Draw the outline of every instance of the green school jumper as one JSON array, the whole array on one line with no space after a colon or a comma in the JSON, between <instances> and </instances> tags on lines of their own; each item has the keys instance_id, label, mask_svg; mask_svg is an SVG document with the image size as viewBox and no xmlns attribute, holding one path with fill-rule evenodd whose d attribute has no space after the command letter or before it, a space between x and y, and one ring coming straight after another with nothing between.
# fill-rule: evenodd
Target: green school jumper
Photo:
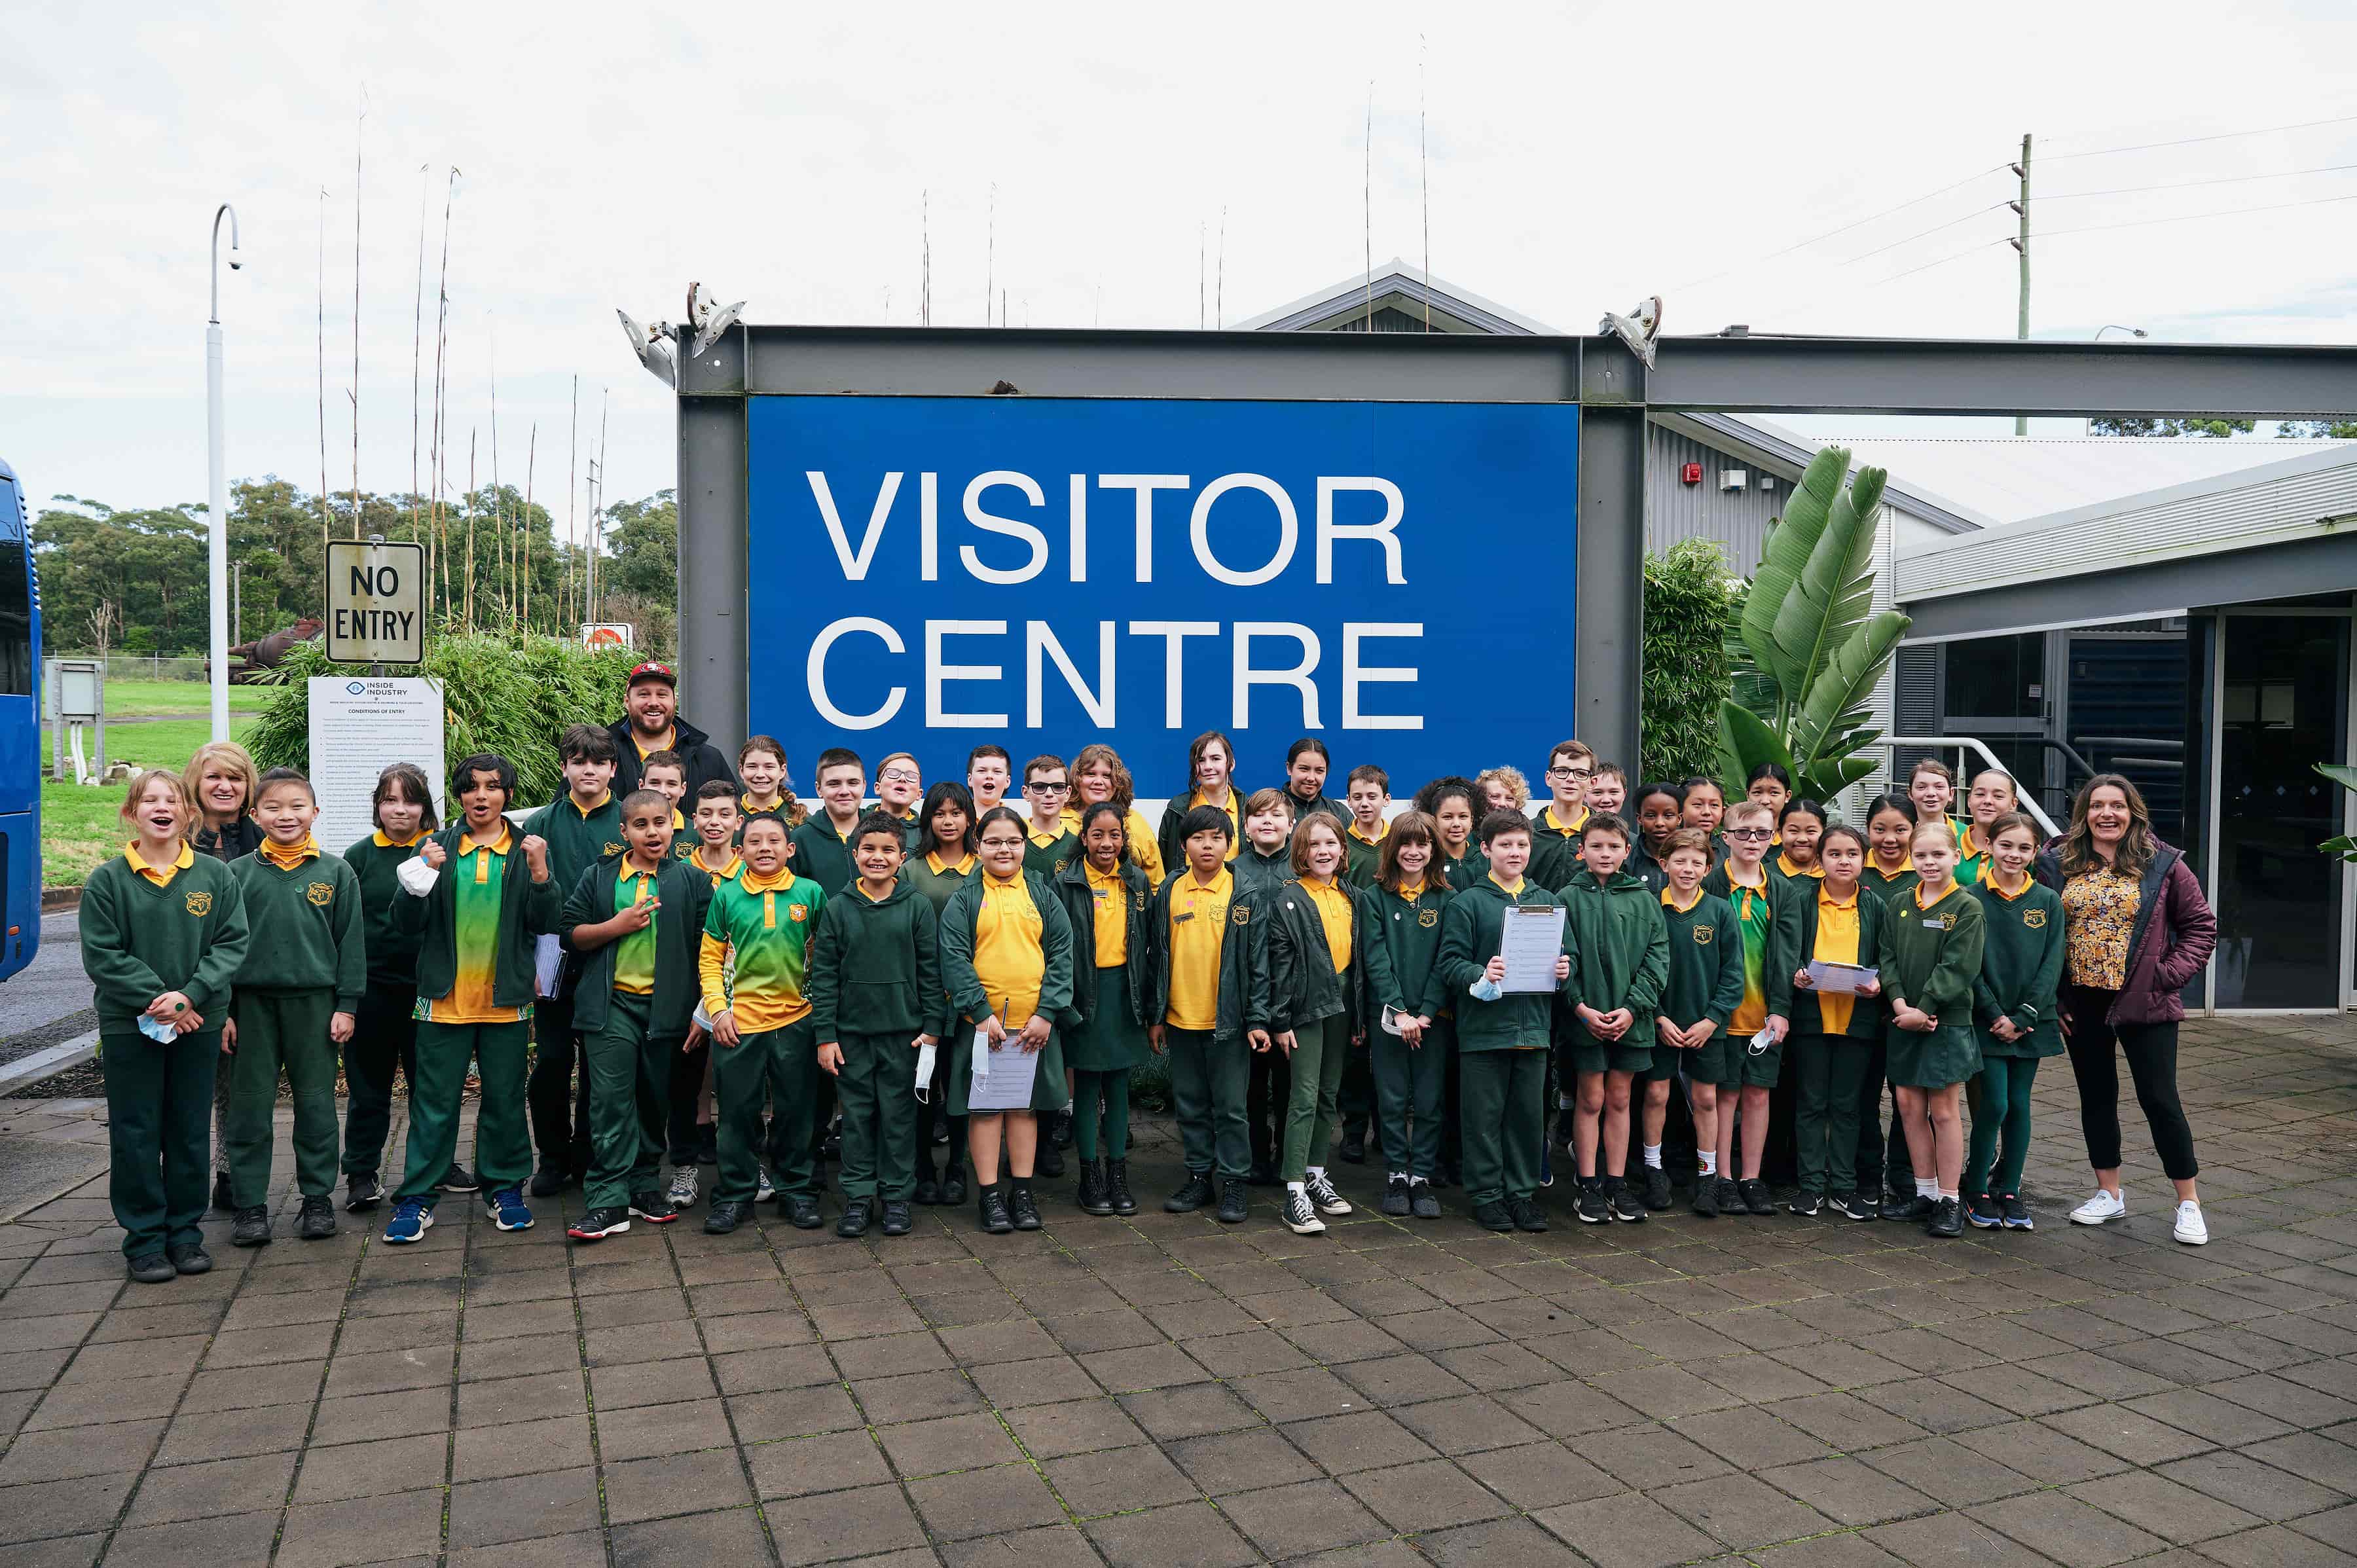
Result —
<instances>
[{"instance_id":1,"label":"green school jumper","mask_svg":"<svg viewBox=\"0 0 2357 1568\"><path fill-rule=\"evenodd\" d=\"M1892 1011L1887 1031L1889 1079L1893 1085L1934 1090L1965 1082L1980 1069L1980 1055L1974 1016L1974 988L1981 972L1986 919L1982 903L1968 891L1953 885L1936 901L1925 904L1921 885L1886 908L1878 944L1881 987ZM1895 1011L1900 999L1938 1019L1938 1027L1928 1033L1899 1027Z\"/></svg>"},{"instance_id":2,"label":"green school jumper","mask_svg":"<svg viewBox=\"0 0 2357 1568\"><path fill-rule=\"evenodd\" d=\"M793 1197L816 1198L813 1162L818 1069L807 985L809 943L829 896L787 865L770 879L750 870L714 888L704 926L699 969L705 1015L732 1011L740 1039L734 1047L716 1042L712 1050L719 1164L713 1201L753 1202L759 1187L763 1098L773 1098L775 1112L769 1151L781 1208ZM734 972L724 981L724 969L733 950Z\"/></svg>"},{"instance_id":3,"label":"green school jumper","mask_svg":"<svg viewBox=\"0 0 2357 1568\"><path fill-rule=\"evenodd\" d=\"M240 1208L266 1206L270 1197L274 1112L282 1071L294 1095L293 1148L298 1188L305 1198L328 1197L338 1176L339 1135L336 1103L337 1047L328 1033L334 1013L357 1015L368 985L364 920L358 876L342 858L324 855L307 838L300 857L287 868L261 850L234 861L251 928L264 934L264 941L251 946L238 976L232 1011L238 1028L226 1131L233 1203Z\"/></svg>"},{"instance_id":4,"label":"green school jumper","mask_svg":"<svg viewBox=\"0 0 2357 1568\"><path fill-rule=\"evenodd\" d=\"M535 940L555 930L563 897L554 879L534 881L518 833L503 822L497 840L480 844L460 825L434 835L447 857L424 897L404 892L394 908L394 926L419 937L417 1031L418 1079L411 1095L404 1176L396 1197L434 1206L436 1187L454 1160L468 1057L479 1062L480 1085L475 1147L478 1172L488 1192L522 1183L532 1172L532 1144L526 1117L526 1052L533 1005Z\"/></svg>"},{"instance_id":5,"label":"green school jumper","mask_svg":"<svg viewBox=\"0 0 2357 1568\"><path fill-rule=\"evenodd\" d=\"M1082 857L1079 836L1068 828L1044 840L1028 824L1023 863L1027 871L1051 884L1066 865Z\"/></svg>"},{"instance_id":6,"label":"green school jumper","mask_svg":"<svg viewBox=\"0 0 2357 1568\"><path fill-rule=\"evenodd\" d=\"M825 901L812 941L807 989L816 1045L837 1044L844 1056L835 1082L843 1117L841 1180L845 1197L856 1202L877 1197L889 1202L908 1202L914 1194L918 1152L914 1074L920 1035L939 1041L946 1028L936 917L931 903L905 881L897 881L881 899L873 898L856 879L845 891Z\"/></svg>"},{"instance_id":7,"label":"green school jumper","mask_svg":"<svg viewBox=\"0 0 2357 1568\"><path fill-rule=\"evenodd\" d=\"M1819 931L1827 903L1823 882L1796 878L1790 883L1794 892L1780 910L1770 979L1770 1011L1786 1018L1795 1085L1794 1124L1799 1188L1821 1196L1852 1192L1857 1188L1856 1160L1863 1106L1870 1094L1878 1106L1879 1082L1869 1082L1876 1044L1885 1033L1886 1005L1881 997L1851 996L1846 1022L1838 1033L1832 1032L1818 992L1792 984L1792 973L1819 957L1871 966L1875 961L1889 909L1861 886L1854 901L1858 937L1855 957L1820 950Z\"/></svg>"},{"instance_id":8,"label":"green school jumper","mask_svg":"<svg viewBox=\"0 0 2357 1568\"><path fill-rule=\"evenodd\" d=\"M824 809L816 811L791 834L793 850L791 867L797 876L812 881L827 897L833 897L856 876L848 833L838 833ZM856 818L851 827L856 831Z\"/></svg>"},{"instance_id":9,"label":"green school jumper","mask_svg":"<svg viewBox=\"0 0 2357 1568\"><path fill-rule=\"evenodd\" d=\"M2065 961L2064 918L2059 894L2031 877L2018 894L2005 895L1986 876L1969 891L1983 906L1986 929L1981 972L1975 985L1975 1010L1982 1069L1968 1083L1972 1127L1961 1192L2008 1196L2018 1194L2031 1133L2031 1090L2040 1058L2063 1051L2057 997ZM2000 1017L2008 1018L2019 1034L2011 1041L1999 1040L1989 1027Z\"/></svg>"},{"instance_id":10,"label":"green school jumper","mask_svg":"<svg viewBox=\"0 0 2357 1568\"><path fill-rule=\"evenodd\" d=\"M1423 882L1412 895L1373 886L1368 893L1370 917L1387 950L1394 992L1386 1000L1399 1013L1433 1019L1415 1047L1382 1027L1379 1009L1366 1031L1383 1148L1391 1171L1428 1182L1437 1171L1444 1131L1442 1118L1449 1069L1454 1058L1454 1022L1451 1000L1438 966L1442 918L1453 895L1444 883Z\"/></svg>"},{"instance_id":11,"label":"green school jumper","mask_svg":"<svg viewBox=\"0 0 2357 1568\"><path fill-rule=\"evenodd\" d=\"M1558 895L1568 908L1566 941L1577 956L1560 1014L1573 1069L1581 1075L1613 1071L1646 1074L1653 1064L1654 1025L1668 964L1668 935L1659 898L1638 876L1622 870L1604 884L1582 868ZM1609 1044L1596 1037L1573 1010L1572 1004L1583 1004L1599 1014L1627 1006L1635 1021L1619 1041Z\"/></svg>"},{"instance_id":12,"label":"green school jumper","mask_svg":"<svg viewBox=\"0 0 2357 1568\"><path fill-rule=\"evenodd\" d=\"M1671 889L1660 893L1667 940L1667 967L1658 1014L1684 1030L1707 1018L1715 1027L1703 1046L1682 1051L1656 1043L1656 1063L1673 1056L1693 1083L1740 1082L1739 1069L1734 1066L1729 1020L1742 998L1744 976L1740 929L1733 908L1724 899L1697 888L1695 903L1680 908Z\"/></svg>"},{"instance_id":13,"label":"green school jumper","mask_svg":"<svg viewBox=\"0 0 2357 1568\"><path fill-rule=\"evenodd\" d=\"M1469 1197L1477 1204L1531 1199L1537 1190L1545 1112L1544 1101L1553 1004L1567 982L1552 992L1510 994L1484 1002L1469 993L1501 949L1505 908L1511 906L1550 906L1555 897L1527 879L1512 893L1487 875L1451 899L1443 910L1437 966L1457 1016L1463 1176ZM1574 960L1571 927L1566 921L1563 947Z\"/></svg>"},{"instance_id":14,"label":"green school jumper","mask_svg":"<svg viewBox=\"0 0 2357 1568\"><path fill-rule=\"evenodd\" d=\"M100 864L88 877L78 917L84 971L94 984L109 1120L109 1197L126 1258L140 1258L201 1243L199 1225L208 1205L213 1083L233 980L249 949L249 932L240 881L221 861L196 854L184 843L177 864L161 882L137 860L135 846ZM173 990L182 993L204 1023L198 1030L167 1042L150 1041L136 1022L156 998Z\"/></svg>"},{"instance_id":15,"label":"green school jumper","mask_svg":"<svg viewBox=\"0 0 2357 1568\"><path fill-rule=\"evenodd\" d=\"M619 855L592 865L578 879L559 918L560 934L580 965L573 1017L582 1035L591 1150L583 1198L589 1208L633 1208L640 1214L671 1212L660 1186L673 1059L680 1053L698 995L701 934L712 876L686 863L664 858L653 874L641 874ZM652 899L656 916L644 929L588 950L576 946L575 933Z\"/></svg>"}]
</instances>

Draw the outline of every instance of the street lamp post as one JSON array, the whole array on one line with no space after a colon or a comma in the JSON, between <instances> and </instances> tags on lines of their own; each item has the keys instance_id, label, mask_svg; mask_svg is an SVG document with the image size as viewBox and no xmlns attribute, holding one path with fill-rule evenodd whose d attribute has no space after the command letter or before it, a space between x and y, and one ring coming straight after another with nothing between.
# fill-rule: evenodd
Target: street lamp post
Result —
<instances>
[{"instance_id":1,"label":"street lamp post","mask_svg":"<svg viewBox=\"0 0 2357 1568\"><path fill-rule=\"evenodd\" d=\"M2130 333L2136 338L2145 338L2147 335L2146 329L2135 327L2114 324L2110 324L2100 328L2092 340L2100 341L2104 333L2112 330L2120 330Z\"/></svg>"},{"instance_id":2,"label":"street lamp post","mask_svg":"<svg viewBox=\"0 0 2357 1568\"><path fill-rule=\"evenodd\" d=\"M230 597L227 561L228 517L223 417L223 342L219 309L219 232L223 216L229 219L231 241L229 263L232 271L241 267L237 220L232 207L225 202L218 208L212 223L210 306L206 337L207 360L209 499L208 564L210 610L210 672L211 739L223 742L229 738L228 670Z\"/></svg>"}]
</instances>

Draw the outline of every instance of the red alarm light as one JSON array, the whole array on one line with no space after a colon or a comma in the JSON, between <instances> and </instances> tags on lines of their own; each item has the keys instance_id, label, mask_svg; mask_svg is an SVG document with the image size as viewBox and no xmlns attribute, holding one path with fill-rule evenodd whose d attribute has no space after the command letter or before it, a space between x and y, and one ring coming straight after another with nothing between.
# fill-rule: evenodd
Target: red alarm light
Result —
<instances>
[{"instance_id":1,"label":"red alarm light","mask_svg":"<svg viewBox=\"0 0 2357 1568\"><path fill-rule=\"evenodd\" d=\"M1682 482L1687 485L1696 485L1701 482L1703 476L1703 466L1697 462L1688 462L1682 465L1681 475Z\"/></svg>"}]
</instances>

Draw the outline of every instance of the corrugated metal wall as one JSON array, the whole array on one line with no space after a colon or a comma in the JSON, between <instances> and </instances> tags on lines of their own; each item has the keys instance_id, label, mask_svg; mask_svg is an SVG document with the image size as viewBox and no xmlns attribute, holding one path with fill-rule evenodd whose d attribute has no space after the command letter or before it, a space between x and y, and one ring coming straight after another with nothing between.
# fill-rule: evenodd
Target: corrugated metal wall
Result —
<instances>
[{"instance_id":1,"label":"corrugated metal wall","mask_svg":"<svg viewBox=\"0 0 2357 1568\"><path fill-rule=\"evenodd\" d=\"M1682 435L1652 425L1648 431L1646 550L1658 553L1684 537L1706 537L1723 544L1730 569L1747 578L1757 566L1769 521L1780 513L1790 492L1790 483L1738 458L1730 457ZM1744 491L1723 492L1717 488L1721 469L1745 467L1749 479ZM1690 486L1680 481L1681 467L1689 461L1703 465L1703 482ZM1775 489L1762 490L1762 478L1774 478Z\"/></svg>"}]
</instances>

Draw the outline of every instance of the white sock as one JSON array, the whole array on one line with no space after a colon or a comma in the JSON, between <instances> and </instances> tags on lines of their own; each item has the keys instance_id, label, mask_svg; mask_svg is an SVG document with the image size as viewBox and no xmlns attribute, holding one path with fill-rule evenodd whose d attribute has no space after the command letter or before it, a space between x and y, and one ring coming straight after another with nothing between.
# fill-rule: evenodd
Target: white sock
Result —
<instances>
[{"instance_id":1,"label":"white sock","mask_svg":"<svg viewBox=\"0 0 2357 1568\"><path fill-rule=\"evenodd\" d=\"M1408 1177L1411 1187L1424 1186L1428 1185L1427 1177L1422 1175L1415 1175Z\"/></svg>"},{"instance_id":2,"label":"white sock","mask_svg":"<svg viewBox=\"0 0 2357 1568\"><path fill-rule=\"evenodd\" d=\"M1289 1191L1297 1194L1305 1193L1306 1184L1301 1181L1288 1181L1286 1185Z\"/></svg>"},{"instance_id":3,"label":"white sock","mask_svg":"<svg viewBox=\"0 0 2357 1568\"><path fill-rule=\"evenodd\" d=\"M1941 1195L1936 1178L1928 1179L1918 1177L1915 1182L1916 1190L1919 1196L1929 1197L1936 1200Z\"/></svg>"},{"instance_id":4,"label":"white sock","mask_svg":"<svg viewBox=\"0 0 2357 1568\"><path fill-rule=\"evenodd\" d=\"M1387 1172L1387 1178L1392 1181L1404 1181L1407 1180L1406 1173L1399 1171Z\"/></svg>"},{"instance_id":5,"label":"white sock","mask_svg":"<svg viewBox=\"0 0 2357 1568\"><path fill-rule=\"evenodd\" d=\"M1318 1165L1307 1166L1307 1175L1308 1178L1321 1180L1325 1177L1326 1172L1325 1167Z\"/></svg>"},{"instance_id":6,"label":"white sock","mask_svg":"<svg viewBox=\"0 0 2357 1568\"><path fill-rule=\"evenodd\" d=\"M1642 1145L1641 1152L1643 1165L1649 1168L1658 1169L1663 1167L1662 1144Z\"/></svg>"},{"instance_id":7,"label":"white sock","mask_svg":"<svg viewBox=\"0 0 2357 1568\"><path fill-rule=\"evenodd\" d=\"M1699 1174L1706 1176L1716 1176L1717 1169L1717 1157L1715 1151L1706 1150L1699 1152Z\"/></svg>"}]
</instances>

